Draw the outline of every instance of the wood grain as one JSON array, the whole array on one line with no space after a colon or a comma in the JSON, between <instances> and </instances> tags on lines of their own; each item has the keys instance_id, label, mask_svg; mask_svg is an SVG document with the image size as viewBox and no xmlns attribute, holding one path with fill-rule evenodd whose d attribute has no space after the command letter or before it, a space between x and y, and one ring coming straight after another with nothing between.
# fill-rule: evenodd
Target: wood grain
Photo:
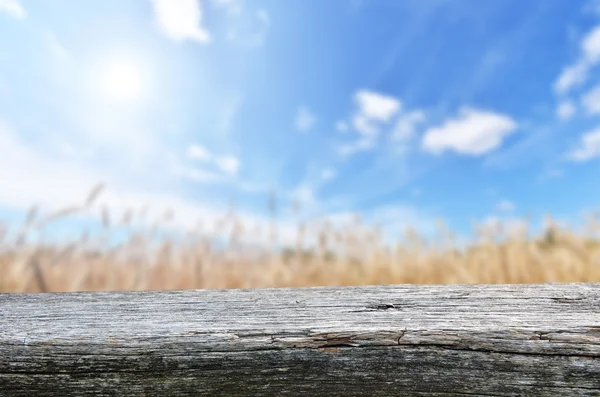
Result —
<instances>
[{"instance_id":1,"label":"wood grain","mask_svg":"<svg viewBox=\"0 0 600 397\"><path fill-rule=\"evenodd\" d=\"M0 396L433 396L600 396L600 284L546 284L542 285L391 285L385 286L97 293L0 294Z\"/></svg>"}]
</instances>

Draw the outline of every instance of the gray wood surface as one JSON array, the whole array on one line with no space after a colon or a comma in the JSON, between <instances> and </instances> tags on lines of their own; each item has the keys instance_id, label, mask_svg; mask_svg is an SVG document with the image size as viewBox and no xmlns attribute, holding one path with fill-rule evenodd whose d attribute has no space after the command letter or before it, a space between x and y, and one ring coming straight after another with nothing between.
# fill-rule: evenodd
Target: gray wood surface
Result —
<instances>
[{"instance_id":1,"label":"gray wood surface","mask_svg":"<svg viewBox=\"0 0 600 397\"><path fill-rule=\"evenodd\" d=\"M352 287L324 287L289 289L214 290L151 292L42 294L0 294L0 396L418 396L600 396L600 284L547 284L543 285L403 285Z\"/></svg>"}]
</instances>

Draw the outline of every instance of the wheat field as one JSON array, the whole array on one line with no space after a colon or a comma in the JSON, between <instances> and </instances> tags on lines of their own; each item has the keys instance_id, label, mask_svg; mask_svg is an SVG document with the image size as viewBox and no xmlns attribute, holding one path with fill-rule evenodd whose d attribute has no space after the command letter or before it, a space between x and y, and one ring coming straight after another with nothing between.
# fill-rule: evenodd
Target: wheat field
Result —
<instances>
[{"instance_id":1,"label":"wheat field","mask_svg":"<svg viewBox=\"0 0 600 397\"><path fill-rule=\"evenodd\" d=\"M269 244L248 246L240 243L249 232L237 217L228 214L218 221L220 230L229 230L226 241L216 244L213 236L198 229L189 231L180 238L156 237L155 231L132 232L124 243L108 244L109 238L116 224L107 208L102 209L102 234L95 236L85 233L73 241L48 243L29 238L52 222L90 209L102 189L99 185L91 193L83 205L73 206L43 217L34 206L17 231L0 224L0 292L46 292L247 288L397 284L471 284L571 282L600 282L600 241L595 237L600 229L600 222L595 218L588 219L584 231L574 232L547 219L545 228L536 236L530 236L526 226L517 232L500 224L489 227L475 225L473 241L459 245L451 232L440 221L438 238L427 240L409 228L397 243L384 242L379 227L362 224L358 215L352 225L337 229L326 219L316 222L310 231L302 222L297 227L296 243L281 249ZM269 237L273 242L277 241L277 223L270 224ZM133 216L131 211L122 215L121 226L131 224ZM312 237L314 244L306 244L307 237Z\"/></svg>"}]
</instances>

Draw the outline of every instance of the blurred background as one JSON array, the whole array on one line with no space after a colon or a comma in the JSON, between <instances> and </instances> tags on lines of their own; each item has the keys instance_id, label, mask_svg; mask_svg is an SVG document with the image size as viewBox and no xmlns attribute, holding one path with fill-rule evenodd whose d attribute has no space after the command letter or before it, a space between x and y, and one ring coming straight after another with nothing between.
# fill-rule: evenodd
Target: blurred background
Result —
<instances>
[{"instance_id":1,"label":"blurred background","mask_svg":"<svg viewBox=\"0 0 600 397\"><path fill-rule=\"evenodd\" d=\"M37 292L389 284L600 282L600 1L558 0L427 0L285 0L0 0L0 292Z\"/></svg>"}]
</instances>

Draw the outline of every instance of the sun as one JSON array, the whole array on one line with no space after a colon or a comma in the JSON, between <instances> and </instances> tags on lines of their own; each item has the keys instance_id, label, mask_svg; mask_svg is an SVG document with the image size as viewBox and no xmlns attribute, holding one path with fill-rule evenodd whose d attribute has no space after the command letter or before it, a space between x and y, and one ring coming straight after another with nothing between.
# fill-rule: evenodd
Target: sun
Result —
<instances>
[{"instance_id":1,"label":"sun","mask_svg":"<svg viewBox=\"0 0 600 397\"><path fill-rule=\"evenodd\" d=\"M140 99L144 88L144 84L141 67L134 60L128 59L113 59L104 65L100 73L100 87L106 97L111 100L117 101L132 102Z\"/></svg>"}]
</instances>

